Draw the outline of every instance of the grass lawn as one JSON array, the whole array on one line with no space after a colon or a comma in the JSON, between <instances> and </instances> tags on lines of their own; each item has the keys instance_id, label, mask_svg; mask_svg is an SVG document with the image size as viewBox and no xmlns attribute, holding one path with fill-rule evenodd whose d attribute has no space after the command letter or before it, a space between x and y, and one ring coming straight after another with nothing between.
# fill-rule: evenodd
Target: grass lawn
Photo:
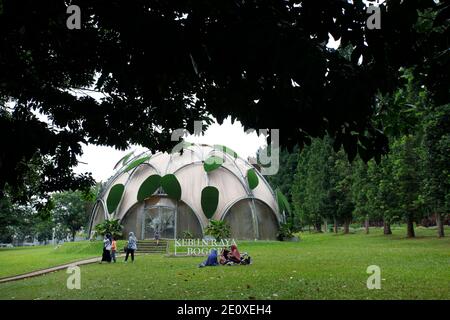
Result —
<instances>
[{"instance_id":1,"label":"grass lawn","mask_svg":"<svg viewBox=\"0 0 450 320\"><path fill-rule=\"evenodd\" d=\"M102 250L102 243L98 242L83 241L84 242L68 243L56 247L52 245L29 247L5 248L0 248L0 278L11 276L59 265L75 261L99 256Z\"/></svg>"},{"instance_id":2,"label":"grass lawn","mask_svg":"<svg viewBox=\"0 0 450 320\"><path fill-rule=\"evenodd\" d=\"M417 239L404 239L405 229L393 229L393 236L383 236L381 229L372 229L370 235L358 233L348 235L320 234L301 234L302 241L297 243L275 242L238 242L241 252L248 251L255 262L249 266L228 266L196 268L203 258L185 257L167 257L160 255L138 256L135 263L97 264L81 266L81 290L68 290L66 286L67 274L61 271L38 277L9 283L0 284L0 299L450 299L450 237L437 239L435 230L417 229ZM366 283L368 276L366 270L369 265L378 265L381 269L382 286L380 290L367 290ZM50 263L48 256L58 255L46 247L37 249L22 249L38 260L41 253L46 264ZM0 270L6 264L11 271L12 266L5 262L14 251L0 250ZM30 260L23 257L19 260L26 262ZM70 244L67 255L73 250ZM24 268L17 264L14 268Z\"/></svg>"}]
</instances>

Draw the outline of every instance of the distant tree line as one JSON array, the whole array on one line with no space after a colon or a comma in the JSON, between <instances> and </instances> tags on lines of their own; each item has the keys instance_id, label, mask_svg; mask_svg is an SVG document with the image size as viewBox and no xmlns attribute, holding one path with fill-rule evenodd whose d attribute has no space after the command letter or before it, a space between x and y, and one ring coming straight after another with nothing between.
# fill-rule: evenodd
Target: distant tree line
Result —
<instances>
[{"instance_id":1,"label":"distant tree line","mask_svg":"<svg viewBox=\"0 0 450 320\"><path fill-rule=\"evenodd\" d=\"M37 241L44 244L48 243L53 239L57 241L64 240L69 240L74 241L78 232L87 231L88 227L91 210L96 198L98 185L86 191L77 190L75 191L65 191L52 194L44 206L37 206L33 203L28 203L22 204L13 202L8 195L0 199L0 243L12 243L18 245L28 242L33 242Z\"/></svg>"}]
</instances>

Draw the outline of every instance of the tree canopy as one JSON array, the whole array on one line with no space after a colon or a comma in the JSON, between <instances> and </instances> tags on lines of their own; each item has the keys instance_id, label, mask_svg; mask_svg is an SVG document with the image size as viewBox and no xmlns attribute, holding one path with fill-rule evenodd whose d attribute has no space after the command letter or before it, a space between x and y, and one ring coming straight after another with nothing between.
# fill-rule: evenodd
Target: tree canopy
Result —
<instances>
[{"instance_id":1,"label":"tree canopy","mask_svg":"<svg viewBox=\"0 0 450 320\"><path fill-rule=\"evenodd\" d=\"M93 184L89 174L76 176L71 169L82 151L80 143L92 143L125 149L130 143L139 144L154 150L166 150L171 146L170 131L179 128L193 129L194 120L203 120L209 124L213 116L220 122L228 116L241 121L245 128L281 128L280 144L288 147L309 142L311 137L332 136L336 150L342 146L351 160L358 154L366 161L387 152L387 143L382 126L371 121L375 108L377 94L393 91L399 82L399 67L413 67L439 105L449 97L449 71L448 38L449 4L426 0L389 0L381 4L382 29L368 29L366 7L362 1L310 0L231 1L189 0L175 1L73 0L68 2L81 8L81 29L68 30L67 25L66 1L0 0L0 129L0 191L7 184L19 186L24 184L25 166L33 157L43 158L46 162L41 171L42 193ZM330 36L340 40L340 48L346 49L347 55L326 46ZM91 89L102 94L101 100L92 98ZM37 113L47 116L52 124L40 120Z\"/></svg>"}]
</instances>

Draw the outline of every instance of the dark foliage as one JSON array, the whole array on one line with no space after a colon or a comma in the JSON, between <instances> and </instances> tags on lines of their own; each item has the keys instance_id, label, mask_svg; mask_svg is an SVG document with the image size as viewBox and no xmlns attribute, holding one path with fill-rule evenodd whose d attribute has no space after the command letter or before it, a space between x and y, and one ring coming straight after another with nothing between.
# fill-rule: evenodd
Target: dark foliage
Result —
<instances>
[{"instance_id":1,"label":"dark foliage","mask_svg":"<svg viewBox=\"0 0 450 320\"><path fill-rule=\"evenodd\" d=\"M373 114L376 93L392 91L397 86L399 66L422 66L417 70L437 100L448 100L448 56L443 49L448 50L448 8L431 0L386 1L381 10L383 24L381 30L367 30L366 25L367 16L363 1L312 0L230 1L191 0L165 1L74 0L69 2L81 6L82 30L67 30L66 0L1 0L0 23L0 191L6 184L23 185L23 166L36 156L46 158L48 162L42 169L43 193L63 189L85 187L93 182L89 175L75 176L71 169L81 151L81 142L113 146L124 150L131 142L153 149L165 150L172 146L169 133L176 128L192 129L194 120L207 120L212 115L220 122L229 115L241 121L246 128L281 128L281 145L289 148L309 142L311 137L322 137L327 133L333 138L336 151L342 146L351 160L358 154L365 160L387 153L387 141L380 127L375 127L370 120ZM416 28L419 12L429 12L433 30L432 37ZM341 48L352 48L349 58L325 46L330 34L341 41ZM34 116L36 111L47 116L52 122L51 127ZM99 101L90 96L90 91L79 88L100 91L104 97Z\"/></svg>"}]
</instances>

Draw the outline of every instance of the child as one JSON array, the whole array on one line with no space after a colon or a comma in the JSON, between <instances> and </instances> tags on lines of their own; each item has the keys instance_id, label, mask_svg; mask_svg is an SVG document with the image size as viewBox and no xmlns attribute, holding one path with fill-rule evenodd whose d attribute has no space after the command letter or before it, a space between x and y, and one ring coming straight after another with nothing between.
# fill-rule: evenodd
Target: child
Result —
<instances>
[{"instance_id":1,"label":"child","mask_svg":"<svg viewBox=\"0 0 450 320\"><path fill-rule=\"evenodd\" d=\"M111 253L111 258L114 263L116 263L116 256L117 244L115 239L113 238L112 237Z\"/></svg>"}]
</instances>

